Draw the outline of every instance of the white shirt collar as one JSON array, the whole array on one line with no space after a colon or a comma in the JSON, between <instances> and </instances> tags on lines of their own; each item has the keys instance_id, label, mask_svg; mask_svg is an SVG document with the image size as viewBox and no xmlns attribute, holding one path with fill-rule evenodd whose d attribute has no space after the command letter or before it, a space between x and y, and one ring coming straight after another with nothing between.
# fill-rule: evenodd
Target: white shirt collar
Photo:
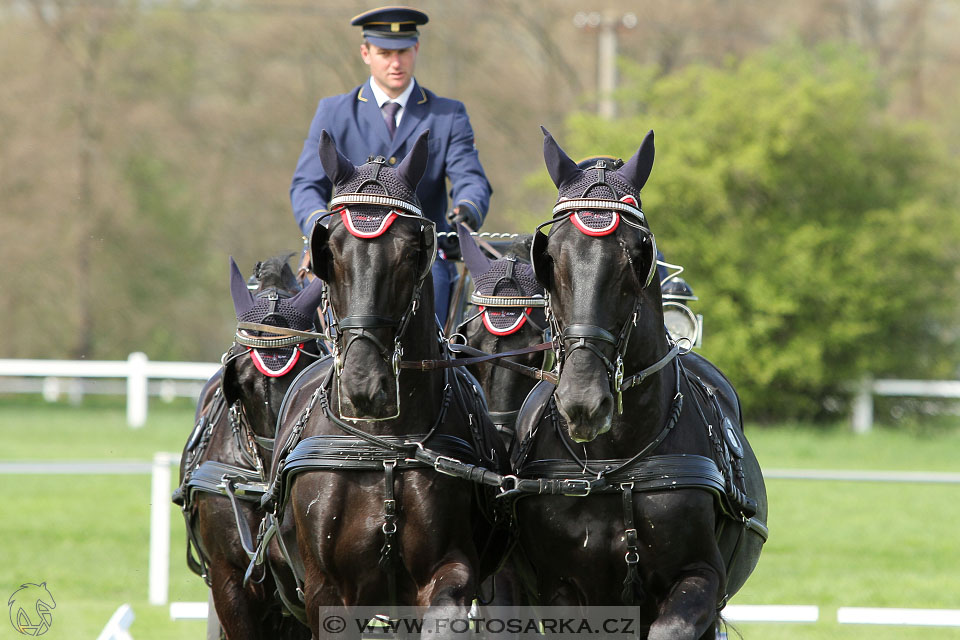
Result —
<instances>
[{"instance_id":1,"label":"white shirt collar","mask_svg":"<svg viewBox=\"0 0 960 640\"><path fill-rule=\"evenodd\" d=\"M407 103L413 91L414 85L416 81L413 78L405 90L401 95L394 99L389 97L377 84L371 75L369 83L378 106L381 107L386 102L391 101L400 104L401 108L401 113L405 108Z\"/></svg>"}]
</instances>

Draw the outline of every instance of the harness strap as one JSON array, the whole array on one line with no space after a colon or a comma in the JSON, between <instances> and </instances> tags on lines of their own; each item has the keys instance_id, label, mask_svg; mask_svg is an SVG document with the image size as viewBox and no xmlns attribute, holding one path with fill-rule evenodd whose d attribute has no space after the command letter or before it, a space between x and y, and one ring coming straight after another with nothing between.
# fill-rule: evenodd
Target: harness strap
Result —
<instances>
[{"instance_id":1,"label":"harness strap","mask_svg":"<svg viewBox=\"0 0 960 640\"><path fill-rule=\"evenodd\" d=\"M642 582L638 570L639 555L638 550L638 536L634 522L633 491L634 485L631 481L620 485L625 529L624 535L626 546L626 552L624 558L627 568L626 576L623 583L621 598L624 605L634 605L638 595L642 596Z\"/></svg>"},{"instance_id":2,"label":"harness strap","mask_svg":"<svg viewBox=\"0 0 960 640\"><path fill-rule=\"evenodd\" d=\"M396 567L399 554L399 549L396 543L397 523L398 511L394 491L394 470L396 466L396 460L383 460L384 479L383 522L381 529L384 535L384 543L380 551L379 567L387 574L389 603L393 608L397 603L397 582Z\"/></svg>"},{"instance_id":3,"label":"harness strap","mask_svg":"<svg viewBox=\"0 0 960 640\"><path fill-rule=\"evenodd\" d=\"M611 472L607 474L589 474L573 460L539 460L525 465L522 471L525 477L507 476L503 485L513 485L501 495L508 498L524 494L537 495L563 495L571 497L583 497L598 493L613 493L621 491L624 483L632 484L632 491L639 492L697 488L709 491L720 497L724 490L724 477L714 460L698 455L671 454L650 456L624 469L625 460L601 460L595 461Z\"/></svg>"},{"instance_id":4,"label":"harness strap","mask_svg":"<svg viewBox=\"0 0 960 640\"><path fill-rule=\"evenodd\" d=\"M682 353L679 344L674 343L671 349L659 361L639 372L624 379L620 386L620 391L624 391L643 382L646 378L664 368L672 360Z\"/></svg>"},{"instance_id":5,"label":"harness strap","mask_svg":"<svg viewBox=\"0 0 960 640\"><path fill-rule=\"evenodd\" d=\"M563 329L561 336L561 340L580 339L594 339L606 342L614 346L618 346L618 338L608 331L599 326L587 324L571 324Z\"/></svg>"},{"instance_id":6,"label":"harness strap","mask_svg":"<svg viewBox=\"0 0 960 640\"><path fill-rule=\"evenodd\" d=\"M531 353L550 350L553 345L549 342L544 342L533 346L515 350L490 354L467 345L455 344L447 345L454 354L465 353L476 357L439 360L401 361L400 367L409 369L424 370L444 369L467 366L483 362L491 361L496 365L522 374L537 380L546 380L556 385L557 375L551 372L513 362L504 358Z\"/></svg>"},{"instance_id":7,"label":"harness strap","mask_svg":"<svg viewBox=\"0 0 960 640\"><path fill-rule=\"evenodd\" d=\"M225 493L230 500L233 510L237 529L243 550L247 555L251 559L256 555L256 546L248 527L241 514L234 485L237 479L224 477L222 485ZM262 577L261 580L256 582L262 582Z\"/></svg>"},{"instance_id":8,"label":"harness strap","mask_svg":"<svg viewBox=\"0 0 960 640\"><path fill-rule=\"evenodd\" d=\"M195 531L192 525L192 520L188 512L184 509L183 513L187 524L186 529L187 533L186 556L187 565L190 570L202 578L208 587L212 587L212 581L209 575L207 561L201 547Z\"/></svg>"}]
</instances>

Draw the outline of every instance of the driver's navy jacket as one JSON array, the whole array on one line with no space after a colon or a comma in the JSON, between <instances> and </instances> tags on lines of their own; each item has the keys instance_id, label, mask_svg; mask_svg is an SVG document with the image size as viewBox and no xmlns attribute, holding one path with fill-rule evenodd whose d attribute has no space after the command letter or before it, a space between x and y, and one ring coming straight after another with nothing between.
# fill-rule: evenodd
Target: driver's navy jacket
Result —
<instances>
[{"instance_id":1,"label":"driver's navy jacket","mask_svg":"<svg viewBox=\"0 0 960 640\"><path fill-rule=\"evenodd\" d=\"M449 230L445 217L447 207L446 178L450 179L452 203L468 216L474 229L479 228L488 210L491 188L480 163L474 140L474 134L463 103L438 96L415 83L393 140L368 82L347 93L320 100L293 177L290 193L295 220L308 238L315 220L327 212L327 203L331 197L332 185L319 160L318 150L321 131L326 130L332 137L339 151L356 165L363 165L370 156L382 155L391 167L402 161L423 131L429 129L429 160L416 192L425 216L437 223L437 231Z\"/></svg>"}]
</instances>

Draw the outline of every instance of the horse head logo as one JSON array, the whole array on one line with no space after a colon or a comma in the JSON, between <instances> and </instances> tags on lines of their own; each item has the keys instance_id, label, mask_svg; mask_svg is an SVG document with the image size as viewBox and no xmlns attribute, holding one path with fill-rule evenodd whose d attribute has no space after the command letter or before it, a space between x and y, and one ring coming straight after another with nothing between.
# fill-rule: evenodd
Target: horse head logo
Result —
<instances>
[{"instance_id":1,"label":"horse head logo","mask_svg":"<svg viewBox=\"0 0 960 640\"><path fill-rule=\"evenodd\" d=\"M23 635L32 636L41 636L48 631L52 623L52 610L57 606L45 582L40 584L28 583L22 584L19 589L10 596L8 603L10 620L13 628Z\"/></svg>"}]
</instances>

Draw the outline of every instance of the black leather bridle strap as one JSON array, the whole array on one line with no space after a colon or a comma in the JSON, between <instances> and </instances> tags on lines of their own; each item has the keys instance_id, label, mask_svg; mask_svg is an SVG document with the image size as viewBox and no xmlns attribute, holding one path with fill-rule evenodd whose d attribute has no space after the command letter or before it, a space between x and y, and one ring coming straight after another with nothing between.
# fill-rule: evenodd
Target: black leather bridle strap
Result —
<instances>
[{"instance_id":1,"label":"black leather bridle strap","mask_svg":"<svg viewBox=\"0 0 960 640\"><path fill-rule=\"evenodd\" d=\"M604 341L614 346L618 346L618 339L612 333L601 327L595 325L583 324L571 324L563 329L562 336L563 340L584 338Z\"/></svg>"}]
</instances>

